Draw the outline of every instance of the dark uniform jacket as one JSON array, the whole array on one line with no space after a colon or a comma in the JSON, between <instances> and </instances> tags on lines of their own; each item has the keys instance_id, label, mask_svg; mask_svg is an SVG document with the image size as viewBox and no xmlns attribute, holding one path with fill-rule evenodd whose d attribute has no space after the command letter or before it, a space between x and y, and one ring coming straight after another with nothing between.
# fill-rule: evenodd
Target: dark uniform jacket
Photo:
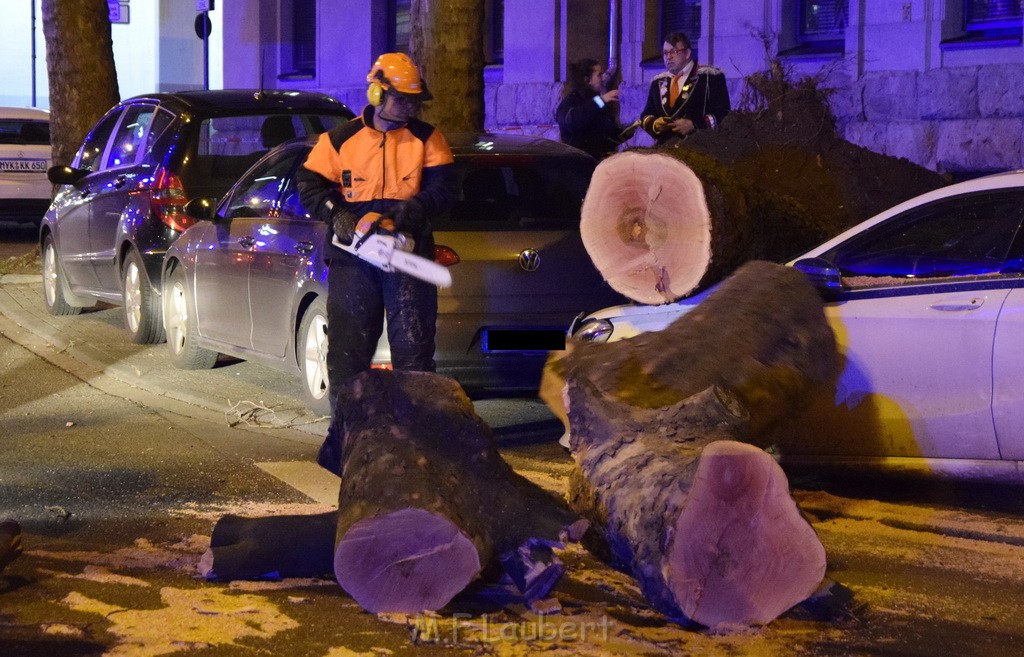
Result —
<instances>
[{"instance_id":1,"label":"dark uniform jacket","mask_svg":"<svg viewBox=\"0 0 1024 657\"><path fill-rule=\"evenodd\" d=\"M454 158L442 133L423 121L412 119L403 127L383 133L373 127L373 106L366 106L362 115L321 135L296 175L301 200L306 210L332 226L332 210L340 204L360 217L371 211L386 214L401 201L414 198L422 204L425 218L447 211L454 199ZM433 258L433 239L428 225L422 234L416 236L416 253ZM330 243L332 232L328 231L325 255L327 259L347 253Z\"/></svg>"},{"instance_id":2,"label":"dark uniform jacket","mask_svg":"<svg viewBox=\"0 0 1024 657\"><path fill-rule=\"evenodd\" d=\"M618 145L617 137L620 130L611 107L606 104L602 107L598 105L594 98L597 94L575 90L563 99L556 110L556 119L559 126L561 141L586 152L599 159L615 151Z\"/></svg>"},{"instance_id":3,"label":"dark uniform jacket","mask_svg":"<svg viewBox=\"0 0 1024 657\"><path fill-rule=\"evenodd\" d=\"M716 128L718 124L730 110L730 102L724 74L721 70L713 67L695 65L681 87L679 96L674 104L669 105L670 87L673 76L668 72L660 74L652 80L647 101L641 115L642 124L645 130L661 144L679 134L669 131L657 134L650 127L653 122L645 118L650 117L666 117L671 120L683 118L689 119L698 130Z\"/></svg>"}]
</instances>

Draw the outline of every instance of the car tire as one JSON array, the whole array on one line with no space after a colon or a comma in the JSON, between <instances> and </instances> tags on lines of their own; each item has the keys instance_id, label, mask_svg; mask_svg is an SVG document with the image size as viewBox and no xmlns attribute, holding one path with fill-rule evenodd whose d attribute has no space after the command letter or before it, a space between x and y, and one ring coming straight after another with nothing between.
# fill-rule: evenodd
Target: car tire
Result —
<instances>
[{"instance_id":1,"label":"car tire","mask_svg":"<svg viewBox=\"0 0 1024 657\"><path fill-rule=\"evenodd\" d=\"M164 328L173 363L176 367L189 370L210 369L217 363L219 353L196 345L198 334L194 303L187 286L184 271L179 266L168 276L164 290Z\"/></svg>"},{"instance_id":2,"label":"car tire","mask_svg":"<svg viewBox=\"0 0 1024 657\"><path fill-rule=\"evenodd\" d=\"M82 307L71 305L64 295L64 279L54 241L52 235L47 235L44 241L42 251L42 287L45 306L51 315L60 316L76 315L81 313Z\"/></svg>"},{"instance_id":3,"label":"car tire","mask_svg":"<svg viewBox=\"0 0 1024 657\"><path fill-rule=\"evenodd\" d=\"M331 416L331 409L326 357L327 353L327 313L326 304L318 297L304 312L296 338L296 354L301 376L304 400L309 408L315 413L322 416Z\"/></svg>"},{"instance_id":4,"label":"car tire","mask_svg":"<svg viewBox=\"0 0 1024 657\"><path fill-rule=\"evenodd\" d=\"M163 342L165 337L160 307L154 291L149 283L141 257L137 250L131 248L122 266L122 304L126 326L133 342L139 344L152 344Z\"/></svg>"}]
</instances>

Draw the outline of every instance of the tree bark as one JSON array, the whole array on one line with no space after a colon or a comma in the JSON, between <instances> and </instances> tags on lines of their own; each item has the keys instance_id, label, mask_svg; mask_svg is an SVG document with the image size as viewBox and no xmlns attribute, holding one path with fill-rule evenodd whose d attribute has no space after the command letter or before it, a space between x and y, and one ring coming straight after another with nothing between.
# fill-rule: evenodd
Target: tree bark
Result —
<instances>
[{"instance_id":1,"label":"tree bark","mask_svg":"<svg viewBox=\"0 0 1024 657\"><path fill-rule=\"evenodd\" d=\"M811 594L824 573L824 550L789 498L786 477L770 457L755 447L769 444L801 410L814 390L833 382L838 362L836 343L815 290L798 270L755 260L742 266L705 300L664 330L610 343L579 343L558 363L565 380L571 451L580 469L572 476L570 505L594 523L586 541L592 550L636 577L650 603L671 617L708 625L765 623Z\"/></svg>"},{"instance_id":2,"label":"tree bark","mask_svg":"<svg viewBox=\"0 0 1024 657\"><path fill-rule=\"evenodd\" d=\"M573 350L559 362L565 379L589 380L601 393L640 408L662 408L680 402L709 387L717 386L737 397L750 414L750 437L766 441L780 421L791 417L804 404L810 390L832 383L839 363L834 335L824 316L821 298L802 273L795 269L763 261L752 261L742 266L694 308L661 331L645 333L613 343L576 343Z\"/></svg>"},{"instance_id":3,"label":"tree bark","mask_svg":"<svg viewBox=\"0 0 1024 657\"><path fill-rule=\"evenodd\" d=\"M366 611L415 612L440 609L486 569L531 540L557 541L577 518L563 503L512 471L497 452L486 424L476 415L468 398L456 382L432 373L370 371L355 377L342 391L334 421L344 420L343 466L333 570L340 584ZM545 591L555 583L548 580Z\"/></svg>"},{"instance_id":4,"label":"tree bark","mask_svg":"<svg viewBox=\"0 0 1024 657\"><path fill-rule=\"evenodd\" d=\"M113 55L111 32L107 3L103 0L42 0L43 28L47 51L47 66L50 95L52 155L53 165L66 165L70 163L89 130L120 99Z\"/></svg>"},{"instance_id":5,"label":"tree bark","mask_svg":"<svg viewBox=\"0 0 1024 657\"><path fill-rule=\"evenodd\" d=\"M423 118L445 132L480 132L484 124L483 43L484 6L482 0L413 0L410 12L412 23L410 42L411 56L420 69L435 100L426 104L423 111Z\"/></svg>"},{"instance_id":6,"label":"tree bark","mask_svg":"<svg viewBox=\"0 0 1024 657\"><path fill-rule=\"evenodd\" d=\"M767 623L811 595L825 575L825 550L791 498L784 473L768 454L753 446L719 438L742 435L748 418L738 401L714 386L680 403L658 410L624 409L625 403L603 396L585 381L571 380L568 389L574 456L580 467L570 484L571 506L592 521L600 551L610 562L635 576L645 597L654 607L676 621L712 627Z\"/></svg>"}]
</instances>

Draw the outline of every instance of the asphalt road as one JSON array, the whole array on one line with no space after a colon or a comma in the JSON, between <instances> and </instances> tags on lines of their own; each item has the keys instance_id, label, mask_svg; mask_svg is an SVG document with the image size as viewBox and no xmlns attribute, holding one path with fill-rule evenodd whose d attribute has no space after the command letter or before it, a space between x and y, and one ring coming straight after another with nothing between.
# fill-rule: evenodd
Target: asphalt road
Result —
<instances>
[{"instance_id":1,"label":"asphalt road","mask_svg":"<svg viewBox=\"0 0 1024 657\"><path fill-rule=\"evenodd\" d=\"M203 580L197 573L214 522L225 513L259 516L323 512L335 504L338 481L311 462L326 423L305 411L292 378L245 362L230 362L208 372L182 372L171 367L163 345L143 347L126 342L117 308L104 308L74 317L50 317L42 306L37 277L0 277L0 516L17 518L25 526L25 554L0 573L0 655L159 655L185 651L200 655L276 654L313 656L471 654L518 655L891 655L1009 657L1024 653L1024 518L1021 491L880 480L845 482L811 479L793 480L794 496L825 546L835 595L824 605L805 605L762 628L737 628L718 634L689 631L662 618L643 601L631 579L603 565L577 545L560 553L568 572L554 592L563 612L541 618L499 584L467 592L435 616L376 616L365 613L330 579L222 583ZM535 400L495 399L477 401L477 410L493 428L504 456L516 470L553 492L564 492L572 460L555 444L560 428Z\"/></svg>"}]
</instances>

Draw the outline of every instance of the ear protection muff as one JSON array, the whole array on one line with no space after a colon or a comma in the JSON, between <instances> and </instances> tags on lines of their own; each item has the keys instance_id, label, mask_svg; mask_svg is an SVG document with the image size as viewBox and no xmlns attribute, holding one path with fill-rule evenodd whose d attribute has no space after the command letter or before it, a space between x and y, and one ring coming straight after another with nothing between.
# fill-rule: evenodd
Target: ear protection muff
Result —
<instances>
[{"instance_id":1,"label":"ear protection muff","mask_svg":"<svg viewBox=\"0 0 1024 657\"><path fill-rule=\"evenodd\" d=\"M380 83L375 81L368 86L366 93L367 99L370 105L375 106L379 106L383 103L384 89Z\"/></svg>"},{"instance_id":2,"label":"ear protection muff","mask_svg":"<svg viewBox=\"0 0 1024 657\"><path fill-rule=\"evenodd\" d=\"M375 106L380 106L383 102L385 89L381 82L385 79L382 71L378 70L375 74L375 78L369 85L366 92L367 99L370 105Z\"/></svg>"}]
</instances>

